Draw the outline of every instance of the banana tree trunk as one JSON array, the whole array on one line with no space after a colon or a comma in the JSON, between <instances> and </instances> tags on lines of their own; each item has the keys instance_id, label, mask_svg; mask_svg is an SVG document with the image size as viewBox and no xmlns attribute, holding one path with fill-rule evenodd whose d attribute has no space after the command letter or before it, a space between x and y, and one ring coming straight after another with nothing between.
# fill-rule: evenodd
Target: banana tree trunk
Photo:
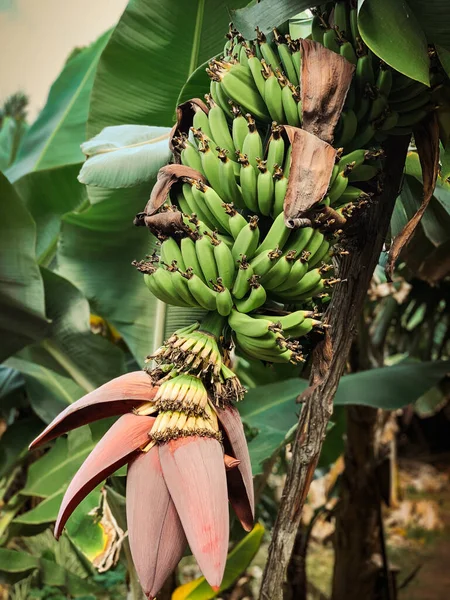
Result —
<instances>
[{"instance_id":1,"label":"banana tree trunk","mask_svg":"<svg viewBox=\"0 0 450 600\"><path fill-rule=\"evenodd\" d=\"M303 506L320 454L328 422L332 413L332 402L344 368L372 275L385 239L394 205L399 191L409 140L408 136L392 138L386 143L386 165L384 191L374 204L347 232L349 255L342 258L338 273L342 282L335 290L324 320L330 325L322 343L317 346L314 352L310 386L301 399L304 404L301 412L293 449L291 466L288 474L263 576L260 600L282 600L287 568L293 549Z\"/></svg>"}]
</instances>

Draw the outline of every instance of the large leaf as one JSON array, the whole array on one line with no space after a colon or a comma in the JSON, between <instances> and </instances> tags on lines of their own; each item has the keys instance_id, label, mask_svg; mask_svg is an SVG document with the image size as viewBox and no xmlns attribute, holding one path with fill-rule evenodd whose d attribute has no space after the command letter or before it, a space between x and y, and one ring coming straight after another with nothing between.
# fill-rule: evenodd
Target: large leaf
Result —
<instances>
[{"instance_id":1,"label":"large leaf","mask_svg":"<svg viewBox=\"0 0 450 600\"><path fill-rule=\"evenodd\" d=\"M2 216L0 224L0 336L2 340L0 351L0 362L28 344L43 337L49 325L45 317L44 288L40 272L35 259L36 226L17 193L5 177L0 172L0 196L2 200Z\"/></svg>"},{"instance_id":2,"label":"large leaf","mask_svg":"<svg viewBox=\"0 0 450 600\"><path fill-rule=\"evenodd\" d=\"M353 404L370 406L387 410L395 410L414 402L441 379L450 369L450 361L433 361L420 363L407 362L388 367L360 372L342 377L334 401L335 406L349 405ZM259 433L249 444L254 474L261 473L261 465L283 442L288 431L296 424L300 406L294 402L296 398L308 385L303 379L289 379L284 381L250 389L239 408L243 420L249 427L257 429Z\"/></svg>"},{"instance_id":3,"label":"large leaf","mask_svg":"<svg viewBox=\"0 0 450 600\"><path fill-rule=\"evenodd\" d=\"M450 49L450 33L448 25L450 18L450 3L446 0L408 0L408 4L412 9L416 18L420 23L422 28L426 35L429 42L443 46Z\"/></svg>"},{"instance_id":4,"label":"large leaf","mask_svg":"<svg viewBox=\"0 0 450 600\"><path fill-rule=\"evenodd\" d=\"M46 105L35 122L25 136L16 161L7 173L10 180L15 181L29 172L72 163L79 163L83 158L79 145L85 140L85 130L88 113L89 100L97 64L101 53L111 33L107 32L92 45L75 54L68 60L59 76L51 88Z\"/></svg>"},{"instance_id":5,"label":"large leaf","mask_svg":"<svg viewBox=\"0 0 450 600\"><path fill-rule=\"evenodd\" d=\"M367 0L363 2L359 1L359 7L358 20L361 37L370 49L385 62L395 69L413 79L429 85L429 63L427 41L419 21L405 0Z\"/></svg>"},{"instance_id":6,"label":"large leaf","mask_svg":"<svg viewBox=\"0 0 450 600\"><path fill-rule=\"evenodd\" d=\"M26 454L28 450L28 446L33 439L42 431L42 422L35 416L28 417L19 419L10 425L3 434L0 440L0 478L9 472Z\"/></svg>"},{"instance_id":7,"label":"large leaf","mask_svg":"<svg viewBox=\"0 0 450 600\"><path fill-rule=\"evenodd\" d=\"M45 286L47 315L52 320L50 333L41 344L31 346L23 351L21 356L65 376L70 376L84 391L90 391L124 372L125 368L123 353L102 336L93 334L90 329L90 307L85 297L72 283L57 274L47 270L42 270Z\"/></svg>"},{"instance_id":8,"label":"large leaf","mask_svg":"<svg viewBox=\"0 0 450 600\"><path fill-rule=\"evenodd\" d=\"M265 530L261 524L257 523L251 532L246 535L233 549L228 555L223 579L219 591L214 591L209 585L203 576L177 588L172 595L172 600L210 600L216 597L230 587L248 567L259 549Z\"/></svg>"},{"instance_id":9,"label":"large leaf","mask_svg":"<svg viewBox=\"0 0 450 600\"><path fill-rule=\"evenodd\" d=\"M232 19L235 26L242 34L246 38L255 39L255 26L257 26L266 34L272 31L273 28L278 26L302 11L316 4L310 0L263 0L260 2L247 7L232 11Z\"/></svg>"},{"instance_id":10,"label":"large leaf","mask_svg":"<svg viewBox=\"0 0 450 600\"><path fill-rule=\"evenodd\" d=\"M137 124L160 126L170 126L173 121L176 101L180 90L189 76L198 66L223 49L229 18L228 9L244 6L248 0L190 0L130 0L100 59L93 87L88 124L88 137L96 136L106 125Z\"/></svg>"},{"instance_id":11,"label":"large leaf","mask_svg":"<svg viewBox=\"0 0 450 600\"><path fill-rule=\"evenodd\" d=\"M44 266L48 266L54 258L59 236L61 224L61 217L66 213L77 209L88 202L86 188L76 180L81 165L75 164L52 169L33 172L22 177L13 185L22 198L36 223L37 232L36 251L38 262Z\"/></svg>"},{"instance_id":12,"label":"large leaf","mask_svg":"<svg viewBox=\"0 0 450 600\"><path fill-rule=\"evenodd\" d=\"M124 338L138 362L142 365L145 358L164 337L166 333L171 333L177 326L185 324L185 315L195 315L192 310L166 306L155 299L145 285L142 276L130 263L135 259L142 259L151 249L152 239L147 230L134 227L132 223L134 215L143 208L148 198L150 186L144 185L134 189L112 191L106 190L96 190L97 203L83 213L67 215L63 220L61 240L58 253L58 268L60 273L72 281L89 299L95 313L101 315L114 325ZM102 196L108 198L102 202ZM161 332L158 336L157 329Z\"/></svg>"},{"instance_id":13,"label":"large leaf","mask_svg":"<svg viewBox=\"0 0 450 600\"><path fill-rule=\"evenodd\" d=\"M118 188L131 187L155 179L160 168L168 162L171 157L168 142L170 128L145 126L141 125L122 125L113 127L106 127L101 133L82 145L82 150L87 157L79 175L79 181L86 184L106 188Z\"/></svg>"},{"instance_id":14,"label":"large leaf","mask_svg":"<svg viewBox=\"0 0 450 600\"><path fill-rule=\"evenodd\" d=\"M209 93L210 85L210 79L206 71L209 60L207 60L194 71L189 77L182 88L177 99L176 104L178 105L190 99L195 98L203 99L205 94Z\"/></svg>"},{"instance_id":15,"label":"large leaf","mask_svg":"<svg viewBox=\"0 0 450 600\"><path fill-rule=\"evenodd\" d=\"M22 374L25 381L25 385L29 401L34 411L45 423L49 423L69 404L75 401L84 395L85 391L70 378L62 376L56 372L35 363L17 358L12 358L8 360L7 364L15 369Z\"/></svg>"}]
</instances>

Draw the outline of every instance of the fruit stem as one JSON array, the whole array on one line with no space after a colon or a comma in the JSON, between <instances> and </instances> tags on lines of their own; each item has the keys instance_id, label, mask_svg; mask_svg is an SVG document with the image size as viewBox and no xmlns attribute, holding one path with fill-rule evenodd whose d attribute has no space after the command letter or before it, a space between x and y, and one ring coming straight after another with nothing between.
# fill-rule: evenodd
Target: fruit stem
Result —
<instances>
[{"instance_id":1,"label":"fruit stem","mask_svg":"<svg viewBox=\"0 0 450 600\"><path fill-rule=\"evenodd\" d=\"M226 321L226 317L221 316L218 312L209 312L201 322L200 325L200 330L214 335L217 340L219 339L223 329Z\"/></svg>"}]
</instances>

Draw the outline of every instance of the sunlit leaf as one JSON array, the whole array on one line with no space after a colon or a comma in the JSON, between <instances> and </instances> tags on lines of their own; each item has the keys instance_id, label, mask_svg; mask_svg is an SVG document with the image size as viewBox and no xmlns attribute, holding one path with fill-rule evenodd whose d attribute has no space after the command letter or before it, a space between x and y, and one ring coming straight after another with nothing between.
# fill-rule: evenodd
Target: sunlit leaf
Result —
<instances>
[{"instance_id":1,"label":"sunlit leaf","mask_svg":"<svg viewBox=\"0 0 450 600\"><path fill-rule=\"evenodd\" d=\"M29 172L74 163L78 163L84 159L79 146L85 139L85 130L89 104L89 100L97 64L101 53L111 33L107 32L94 43L69 59L50 90L46 105L25 136L16 161L7 173L9 180L15 181Z\"/></svg>"},{"instance_id":2,"label":"sunlit leaf","mask_svg":"<svg viewBox=\"0 0 450 600\"><path fill-rule=\"evenodd\" d=\"M232 20L234 25L247 39L255 39L255 26L257 26L266 34L272 31L273 28L278 26L312 5L310 0L263 0L260 2L232 12Z\"/></svg>"},{"instance_id":3,"label":"sunlit leaf","mask_svg":"<svg viewBox=\"0 0 450 600\"><path fill-rule=\"evenodd\" d=\"M233 549L228 555L224 576L220 589L216 593L209 585L203 576L193 581L179 587L173 592L171 600L210 600L216 597L231 586L248 567L259 549L265 530L261 524L257 523L251 532L246 535Z\"/></svg>"},{"instance_id":4,"label":"sunlit leaf","mask_svg":"<svg viewBox=\"0 0 450 600\"><path fill-rule=\"evenodd\" d=\"M101 133L82 145L83 152L88 157L81 170L78 178L80 182L90 185L106 188L114 188L131 187L151 180L155 178L160 168L168 162L171 156L168 143L170 128L154 127L139 125L124 125L104 128Z\"/></svg>"}]
</instances>

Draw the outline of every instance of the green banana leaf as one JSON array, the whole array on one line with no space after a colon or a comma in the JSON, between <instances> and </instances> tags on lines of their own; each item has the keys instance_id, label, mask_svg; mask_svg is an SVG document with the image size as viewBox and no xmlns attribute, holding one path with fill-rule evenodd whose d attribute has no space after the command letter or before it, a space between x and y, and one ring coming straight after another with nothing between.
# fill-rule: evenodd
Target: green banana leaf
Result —
<instances>
[{"instance_id":1,"label":"green banana leaf","mask_svg":"<svg viewBox=\"0 0 450 600\"><path fill-rule=\"evenodd\" d=\"M27 455L29 443L42 431L42 421L35 416L31 416L20 419L9 425L0 440L0 479L10 473L13 468ZM18 402L14 408L19 408Z\"/></svg>"},{"instance_id":2,"label":"green banana leaf","mask_svg":"<svg viewBox=\"0 0 450 600\"><path fill-rule=\"evenodd\" d=\"M240 9L231 11L232 19L234 26L248 39L255 39L255 26L257 26L266 34L271 32L274 27L277 27L302 11L311 7L312 5L310 0L260 0L262 1Z\"/></svg>"},{"instance_id":3,"label":"green banana leaf","mask_svg":"<svg viewBox=\"0 0 450 600\"><path fill-rule=\"evenodd\" d=\"M20 198L4 175L0 173L0 196L2 200L2 217L0 225L0 254L2 258L0 265L0 336L2 340L0 351L0 360L2 361L28 344L42 338L48 329L44 301L44 287L35 256L36 226Z\"/></svg>"},{"instance_id":4,"label":"green banana leaf","mask_svg":"<svg viewBox=\"0 0 450 600\"><path fill-rule=\"evenodd\" d=\"M109 38L109 31L88 47L70 57L50 90L46 105L26 134L15 162L6 174L13 183L28 173L82 161L83 157L79 146L85 139L85 130L90 96L96 68L99 58Z\"/></svg>"},{"instance_id":5,"label":"green banana leaf","mask_svg":"<svg viewBox=\"0 0 450 600\"><path fill-rule=\"evenodd\" d=\"M76 180L81 164L74 164L30 173L16 182L14 187L24 201L36 224L37 233L36 250L38 262L43 266L49 266L54 259L60 233L62 215L72 211L79 210L88 204L86 188Z\"/></svg>"},{"instance_id":6,"label":"green banana leaf","mask_svg":"<svg viewBox=\"0 0 450 600\"><path fill-rule=\"evenodd\" d=\"M28 129L28 125L24 121L15 119L9 116L5 116L0 127L0 171L4 172L14 161L18 151L24 135Z\"/></svg>"},{"instance_id":7,"label":"green banana leaf","mask_svg":"<svg viewBox=\"0 0 450 600\"><path fill-rule=\"evenodd\" d=\"M177 588L172 595L171 600L210 600L216 597L232 586L248 567L255 556L260 546L265 530L261 524L257 523L251 532L246 535L233 549L228 555L225 570L224 577L220 589L215 593L203 577L201 577Z\"/></svg>"},{"instance_id":8,"label":"green banana leaf","mask_svg":"<svg viewBox=\"0 0 450 600\"><path fill-rule=\"evenodd\" d=\"M20 357L43 366L65 377L71 377L76 384L86 392L91 391L111 379L125 372L124 355L122 351L100 335L93 334L90 329L90 308L86 299L75 285L61 276L46 269L42 269L46 296L46 313L52 322L49 334L43 342L28 347L22 351Z\"/></svg>"},{"instance_id":9,"label":"green banana leaf","mask_svg":"<svg viewBox=\"0 0 450 600\"><path fill-rule=\"evenodd\" d=\"M12 550L4 548L0 548L0 573L7 575L21 575L18 577L7 578L13 583L29 575L32 571L39 570L39 577L43 584L50 586L62 587L68 593L73 597L78 597L100 592L98 586L90 580L83 579L54 562L38 556L34 556L22 551Z\"/></svg>"},{"instance_id":10,"label":"green banana leaf","mask_svg":"<svg viewBox=\"0 0 450 600\"><path fill-rule=\"evenodd\" d=\"M229 20L228 9L244 6L248 0L210 0L206 2L202 0L131 0L113 32L99 62L92 92L88 123L88 137L92 137L108 125L135 124L158 126L169 126L173 123L175 107L179 92L190 75L198 66L223 49Z\"/></svg>"},{"instance_id":11,"label":"green banana leaf","mask_svg":"<svg viewBox=\"0 0 450 600\"><path fill-rule=\"evenodd\" d=\"M450 19L450 3L446 0L408 0L408 4L413 11L416 18L419 22L427 37L428 42L440 45L450 50L450 34L448 26Z\"/></svg>"},{"instance_id":12,"label":"green banana leaf","mask_svg":"<svg viewBox=\"0 0 450 600\"><path fill-rule=\"evenodd\" d=\"M64 408L84 395L85 390L78 385L70 378L62 376L56 372L41 365L15 357L7 361L7 366L14 368L16 372L22 374L28 399L33 410L40 417L44 423L50 423Z\"/></svg>"},{"instance_id":13,"label":"green banana leaf","mask_svg":"<svg viewBox=\"0 0 450 600\"><path fill-rule=\"evenodd\" d=\"M80 182L89 185L112 189L132 187L153 180L157 175L160 168L169 162L171 156L168 141L171 128L153 127L141 125L122 125L104 128L101 133L82 145L82 149L87 158L83 165L78 178Z\"/></svg>"},{"instance_id":14,"label":"green banana leaf","mask_svg":"<svg viewBox=\"0 0 450 600\"><path fill-rule=\"evenodd\" d=\"M355 405L370 406L387 410L395 410L407 405L413 403L450 371L450 361L432 361L423 363L413 362L403 362L392 366L360 372L342 377L334 401L334 406ZM301 408L294 400L308 386L305 380L289 379L284 381L250 389L246 395L245 399L239 406L239 411L244 422L251 430L255 430L259 433L248 443L255 476L262 472L262 463L282 445L288 432L296 423L298 419L297 415Z\"/></svg>"},{"instance_id":15,"label":"green banana leaf","mask_svg":"<svg viewBox=\"0 0 450 600\"><path fill-rule=\"evenodd\" d=\"M413 79L429 85L429 62L427 42L425 34L421 26L422 22L413 11L405 0L391 1L393 0L364 0L364 2L359 2L358 23L362 39L374 53L390 66Z\"/></svg>"}]
</instances>

